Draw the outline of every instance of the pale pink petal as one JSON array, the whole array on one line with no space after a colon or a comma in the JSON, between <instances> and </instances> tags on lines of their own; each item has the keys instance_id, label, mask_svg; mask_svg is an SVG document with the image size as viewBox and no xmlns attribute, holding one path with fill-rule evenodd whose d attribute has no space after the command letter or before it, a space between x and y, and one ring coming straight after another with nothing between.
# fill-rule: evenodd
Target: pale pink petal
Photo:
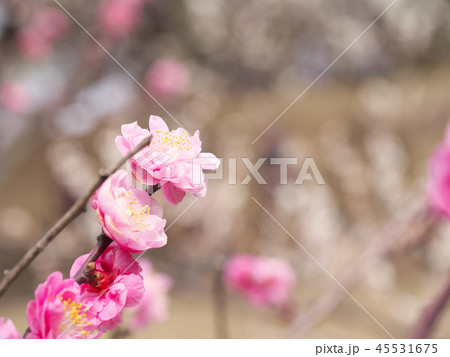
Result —
<instances>
[{"instance_id":1,"label":"pale pink petal","mask_svg":"<svg viewBox=\"0 0 450 357\"><path fill-rule=\"evenodd\" d=\"M168 183L163 184L161 188L163 194L165 198L170 204L175 205L181 202L183 199L185 195L185 191L180 190L178 189L173 185L169 182L166 182Z\"/></svg>"},{"instance_id":2,"label":"pale pink petal","mask_svg":"<svg viewBox=\"0 0 450 357\"><path fill-rule=\"evenodd\" d=\"M152 133L156 132L158 130L165 131L169 131L168 127L162 118L158 116L152 115L151 115L149 119L149 128Z\"/></svg>"}]
</instances>

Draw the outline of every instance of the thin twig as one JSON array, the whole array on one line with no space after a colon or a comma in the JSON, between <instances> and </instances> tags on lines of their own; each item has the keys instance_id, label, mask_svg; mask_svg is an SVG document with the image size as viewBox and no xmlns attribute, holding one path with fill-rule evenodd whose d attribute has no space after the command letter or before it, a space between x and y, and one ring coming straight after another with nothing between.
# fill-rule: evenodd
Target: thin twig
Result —
<instances>
[{"instance_id":1,"label":"thin twig","mask_svg":"<svg viewBox=\"0 0 450 357\"><path fill-rule=\"evenodd\" d=\"M150 136L143 140L132 150L108 170L100 170L98 179L83 196L78 199L66 212L45 234L32 248L28 250L25 254L16 264L13 268L6 272L5 276L0 284L0 297L2 297L6 290L17 277L45 248L63 229L79 215L83 212L87 203L90 198L106 179L119 169L129 159L150 143Z\"/></svg>"},{"instance_id":2,"label":"thin twig","mask_svg":"<svg viewBox=\"0 0 450 357\"><path fill-rule=\"evenodd\" d=\"M31 333L31 331L30 327L27 327L27 328L22 337L24 339L26 338L29 333Z\"/></svg>"},{"instance_id":3,"label":"thin twig","mask_svg":"<svg viewBox=\"0 0 450 357\"><path fill-rule=\"evenodd\" d=\"M408 338L415 339L423 339L428 338L433 329L434 326L447 304L450 299L450 274L445 284L443 289L440 293L431 304L426 307L413 330Z\"/></svg>"}]
</instances>

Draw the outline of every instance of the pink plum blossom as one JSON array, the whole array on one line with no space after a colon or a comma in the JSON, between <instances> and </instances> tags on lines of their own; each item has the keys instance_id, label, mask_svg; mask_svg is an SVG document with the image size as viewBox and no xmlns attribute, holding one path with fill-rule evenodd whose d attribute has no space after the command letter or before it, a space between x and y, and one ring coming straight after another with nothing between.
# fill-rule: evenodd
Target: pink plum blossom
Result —
<instances>
[{"instance_id":1,"label":"pink plum blossom","mask_svg":"<svg viewBox=\"0 0 450 357\"><path fill-rule=\"evenodd\" d=\"M260 257L247 254L240 254L230 258L226 263L223 276L225 285L241 294L253 304L259 307L267 307L284 308L289 302L295 282L295 276L291 267L285 262L278 259L267 257Z\"/></svg>"},{"instance_id":2,"label":"pink plum blossom","mask_svg":"<svg viewBox=\"0 0 450 357\"><path fill-rule=\"evenodd\" d=\"M207 180L202 169L216 170L221 162L211 153L202 153L199 131L195 132L194 136L190 136L184 129L180 128L170 131L162 118L151 115L149 121L149 130L141 128L136 122L129 124L122 125L122 136L116 137L116 143L121 153L125 155L147 136L151 135L151 144L132 157L130 164L133 175L137 180L148 185L161 184L162 192L168 203L175 204L181 202L187 192L199 197L205 197L207 189Z\"/></svg>"},{"instance_id":3,"label":"pink plum blossom","mask_svg":"<svg viewBox=\"0 0 450 357\"><path fill-rule=\"evenodd\" d=\"M22 337L11 320L4 318L0 318L0 339L21 339Z\"/></svg>"},{"instance_id":4,"label":"pink plum blossom","mask_svg":"<svg viewBox=\"0 0 450 357\"><path fill-rule=\"evenodd\" d=\"M162 218L163 210L152 197L150 197L146 191L134 188L132 185L132 179L124 170L120 170L115 173L107 180L103 184L91 198L91 207L96 210L98 219L103 228L105 234L116 242L123 248L129 250L134 253L141 252L151 248L158 248L166 244L168 238L164 232L166 220Z\"/></svg>"},{"instance_id":5,"label":"pink plum blossom","mask_svg":"<svg viewBox=\"0 0 450 357\"><path fill-rule=\"evenodd\" d=\"M122 322L122 310L126 307L132 307L137 305L140 301L144 293L143 277L140 274L142 270L138 263L134 260L130 252L121 248L119 245L113 242L98 259L96 263L96 268L93 273L96 277L95 284L81 284L81 301L88 306L91 313L95 314L94 322L100 331L104 332L116 328L118 323ZM70 271L71 278L76 274L88 257L88 253L76 259Z\"/></svg>"},{"instance_id":6,"label":"pink plum blossom","mask_svg":"<svg viewBox=\"0 0 450 357\"><path fill-rule=\"evenodd\" d=\"M101 331L107 331L116 328L118 323L122 322L122 310L126 307L132 307L137 305L142 298L144 291L144 286L142 278L140 274L142 270L129 251L123 249L116 243L112 243L104 252L96 262L96 268L93 273L96 277L96 284L81 284L81 300L89 306L89 310L96 315L95 323ZM88 253L76 259L70 271L71 278L76 274L88 257Z\"/></svg>"},{"instance_id":7,"label":"pink plum blossom","mask_svg":"<svg viewBox=\"0 0 450 357\"><path fill-rule=\"evenodd\" d=\"M21 52L23 56L31 60L40 60L47 56L51 50L54 42L63 39L67 34L70 26L70 22L66 15L54 7L46 6L39 9L32 17L29 25L20 30L17 38L19 51Z\"/></svg>"},{"instance_id":8,"label":"pink plum blossom","mask_svg":"<svg viewBox=\"0 0 450 357\"><path fill-rule=\"evenodd\" d=\"M29 26L19 31L17 41L18 48L22 55L26 58L30 60L40 60L46 57L50 52L52 48L52 41L46 37L40 32L35 30L33 26Z\"/></svg>"},{"instance_id":9,"label":"pink plum blossom","mask_svg":"<svg viewBox=\"0 0 450 357\"><path fill-rule=\"evenodd\" d=\"M61 272L55 272L50 275L45 283L39 285L35 292L35 300L30 301L28 305L26 314L28 323L31 331L26 338L37 339L78 338L95 338L100 336L96 329L96 325L92 323L92 318L91 313L87 307L80 299L80 295L81 287L72 279L64 279Z\"/></svg>"},{"instance_id":10,"label":"pink plum blossom","mask_svg":"<svg viewBox=\"0 0 450 357\"><path fill-rule=\"evenodd\" d=\"M130 310L132 314L129 324L130 330L134 331L142 329L156 321L165 321L168 317L168 292L172 286L172 280L168 275L161 273L156 273L151 262L145 259L140 259L139 262L143 270L142 274L144 279L144 284L145 290L144 295L140 303L135 307Z\"/></svg>"},{"instance_id":11,"label":"pink plum blossom","mask_svg":"<svg viewBox=\"0 0 450 357\"><path fill-rule=\"evenodd\" d=\"M25 113L29 106L29 99L28 94L26 90L20 83L14 82L4 82L0 87L0 105L7 110L13 113L20 114Z\"/></svg>"},{"instance_id":12,"label":"pink plum blossom","mask_svg":"<svg viewBox=\"0 0 450 357\"><path fill-rule=\"evenodd\" d=\"M146 1L140 0L103 0L100 4L97 11L97 16L101 30L109 36L117 39L121 39L131 34L137 26L141 18L142 7Z\"/></svg>"},{"instance_id":13,"label":"pink plum blossom","mask_svg":"<svg viewBox=\"0 0 450 357\"><path fill-rule=\"evenodd\" d=\"M148 70L145 76L145 85L147 90L158 99L169 100L185 91L189 84L190 80L189 72L185 65L181 62L173 60L161 60L154 63Z\"/></svg>"},{"instance_id":14,"label":"pink plum blossom","mask_svg":"<svg viewBox=\"0 0 450 357\"><path fill-rule=\"evenodd\" d=\"M434 211L449 218L450 218L450 126L448 126L446 132L443 142L437 146L432 155L430 160L429 169L428 196L431 207Z\"/></svg>"},{"instance_id":15,"label":"pink plum blossom","mask_svg":"<svg viewBox=\"0 0 450 357\"><path fill-rule=\"evenodd\" d=\"M68 17L55 7L48 6L44 6L39 9L34 15L32 19L32 26L34 30L39 32L46 38L51 41L57 41L62 39L66 37L68 33L70 26L70 22Z\"/></svg>"}]
</instances>

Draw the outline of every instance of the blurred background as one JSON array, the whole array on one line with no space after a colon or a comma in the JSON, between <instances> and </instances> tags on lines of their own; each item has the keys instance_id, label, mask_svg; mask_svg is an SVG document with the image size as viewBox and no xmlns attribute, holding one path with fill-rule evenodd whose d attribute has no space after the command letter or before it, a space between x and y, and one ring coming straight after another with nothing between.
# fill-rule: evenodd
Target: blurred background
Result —
<instances>
[{"instance_id":1,"label":"blurred background","mask_svg":"<svg viewBox=\"0 0 450 357\"><path fill-rule=\"evenodd\" d=\"M212 289L216 266L223 257L239 251L284 258L296 269L297 281L294 303L299 314L307 313L335 283L250 197L254 197L338 280L364 254L370 255L359 278L350 277L352 293L393 336L404 337L442 285L450 265L450 230L448 224L432 220L425 214L409 215L412 206L422 203L426 186L428 157L440 139L450 118L450 15L449 0L399 0L266 132L252 145L252 141L392 3L386 0L251 0L243 1L195 0L81 0L74 2L4 0L0 2L0 270L9 269L95 180L98 170L121 158L114 142L122 124L135 121L147 128L150 113L163 117L172 130L178 127L172 116L192 133L199 128L204 150L223 158L223 179L211 179L207 196L193 204L168 231L169 244L146 253L157 269L174 277L174 287L170 293L170 319L130 337L161 338L215 338ZM101 226L90 208L57 237L10 288L0 302L0 316L11 317L20 330L26 329L25 308L37 285L56 269L67 275L74 258L91 250ZM323 338L386 338L386 333L347 295L336 307L316 320L310 317L296 337ZM228 327L232 338L278 338L288 330L290 323L279 318L273 310L260 310L228 292ZM264 164L260 170L268 185L241 184L249 172L240 160L244 156L254 162L261 157L294 157L301 164L288 167L288 185L279 184L279 166ZM312 157L326 182L324 186L312 181L294 184L304 158ZM164 205L160 192L154 196L164 207L169 225L195 200L192 196L176 207ZM450 319L442 317L433 337L450 337ZM228 182L229 158L237 158L237 183Z\"/></svg>"}]
</instances>

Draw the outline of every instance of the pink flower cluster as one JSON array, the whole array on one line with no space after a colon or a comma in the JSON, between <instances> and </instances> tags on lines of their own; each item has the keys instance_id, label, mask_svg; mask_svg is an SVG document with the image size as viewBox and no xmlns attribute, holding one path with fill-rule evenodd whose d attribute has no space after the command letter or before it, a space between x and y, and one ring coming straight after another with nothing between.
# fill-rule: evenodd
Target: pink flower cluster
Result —
<instances>
[{"instance_id":1,"label":"pink flower cluster","mask_svg":"<svg viewBox=\"0 0 450 357\"><path fill-rule=\"evenodd\" d=\"M40 60L47 56L50 52L54 43L64 38L67 34L69 30L70 24L68 17L60 11L54 7L49 6L45 6L40 8L34 13L28 26L20 30L17 39L18 48L24 57L31 60Z\"/></svg>"},{"instance_id":2,"label":"pink flower cluster","mask_svg":"<svg viewBox=\"0 0 450 357\"><path fill-rule=\"evenodd\" d=\"M142 270L139 264L135 261L130 252L121 248L117 243L112 243L97 261L96 267L92 274L97 278L94 286L87 283L81 285L80 301L89 307L89 311L94 314L93 323L100 331L105 332L116 328L118 323L122 322L122 310L126 307L133 307L137 305L142 298L144 293L143 277L140 274ZM73 278L76 273L81 267L89 255L84 255L76 259L70 271L70 276Z\"/></svg>"},{"instance_id":3,"label":"pink flower cluster","mask_svg":"<svg viewBox=\"0 0 450 357\"><path fill-rule=\"evenodd\" d=\"M295 283L295 275L292 268L284 261L268 257L260 257L247 254L239 254L231 257L225 264L223 276L224 284L233 290L239 293L254 305L260 307L272 307L281 309L286 307L289 302Z\"/></svg>"},{"instance_id":4,"label":"pink flower cluster","mask_svg":"<svg viewBox=\"0 0 450 357\"><path fill-rule=\"evenodd\" d=\"M149 123L149 130L140 128L136 122L122 126L122 136L116 137L116 143L122 155L126 155L144 139L150 136L152 142L129 160L132 173L135 179L147 185L161 185L162 193L169 203L174 204L181 202L187 192L203 198L207 190L207 181L202 169L215 169L219 166L220 162L213 154L201 152L201 144L198 130L192 137L182 127L171 132L162 118L155 116L150 116ZM163 210L153 198L144 190L133 187L132 180L125 171L118 171L107 180L91 198L91 207L96 210L98 219L103 228L105 234L123 248L133 253L143 252L148 249L162 247L168 242L164 230L166 221L162 218Z\"/></svg>"},{"instance_id":5,"label":"pink flower cluster","mask_svg":"<svg viewBox=\"0 0 450 357\"><path fill-rule=\"evenodd\" d=\"M207 181L202 169L213 170L219 168L220 162L212 153L201 153L201 146L200 135L197 130L193 136L189 135L184 129L180 128L170 131L165 122L159 117L150 115L149 124L149 129L142 129L136 122L122 126L122 136L116 137L116 144L123 155L127 153L139 143L145 137L151 136L151 144L142 150L130 160L131 171L136 180L147 185L153 185L160 184L164 196L169 203L174 204L181 202L186 193L191 193L198 197L204 197L207 190Z\"/></svg>"},{"instance_id":6,"label":"pink flower cluster","mask_svg":"<svg viewBox=\"0 0 450 357\"><path fill-rule=\"evenodd\" d=\"M30 331L26 336L27 339L90 339L100 337L103 333L115 329L123 320L122 313L125 308L131 308L132 319L128 328L134 331L142 328L153 322L162 321L168 316L167 307L167 293L171 286L171 279L167 276L153 271L151 263L143 260L143 270L140 265L132 256L130 252L113 243L100 257L97 261L95 270L91 273L96 277L95 284L85 283L80 285L72 278L89 255L83 255L76 259L70 271L71 278L63 279L61 272L53 272L44 283L39 285L35 292L35 299L28 304L26 316ZM0 339L9 339L22 338L12 322L0 317Z\"/></svg>"},{"instance_id":7,"label":"pink flower cluster","mask_svg":"<svg viewBox=\"0 0 450 357\"><path fill-rule=\"evenodd\" d=\"M132 253L138 253L165 245L167 240L164 228L163 210L146 190L135 188L131 176L121 169L107 179L91 198L91 206L96 212L104 234L111 239L95 261L88 261L89 253L76 259L70 271L70 279L64 279L61 272L53 272L44 283L39 285L35 292L35 298L27 306L27 319L30 329L25 338L49 339L58 338L96 338L108 331L115 329L123 320L123 309L130 309L130 330L137 330L157 321L162 321L168 317L168 305L167 294L173 284L169 276L155 272L151 263L146 261L141 264L133 258ZM201 154L201 144L198 130L192 138L184 129L170 130L160 117L150 116L150 130L141 129L134 123L121 126L123 135L117 138L115 142L124 156L145 138L151 135L151 143L130 160L134 176L143 182L152 185L161 184L164 197L172 204L179 203L187 191L203 198L207 188L207 181L202 172L203 168L216 168L220 162L213 154ZM0 338L22 338L10 320L0 319ZM197 170L199 184L194 183L193 173ZM85 280L77 278L78 272L83 272Z\"/></svg>"}]
</instances>

